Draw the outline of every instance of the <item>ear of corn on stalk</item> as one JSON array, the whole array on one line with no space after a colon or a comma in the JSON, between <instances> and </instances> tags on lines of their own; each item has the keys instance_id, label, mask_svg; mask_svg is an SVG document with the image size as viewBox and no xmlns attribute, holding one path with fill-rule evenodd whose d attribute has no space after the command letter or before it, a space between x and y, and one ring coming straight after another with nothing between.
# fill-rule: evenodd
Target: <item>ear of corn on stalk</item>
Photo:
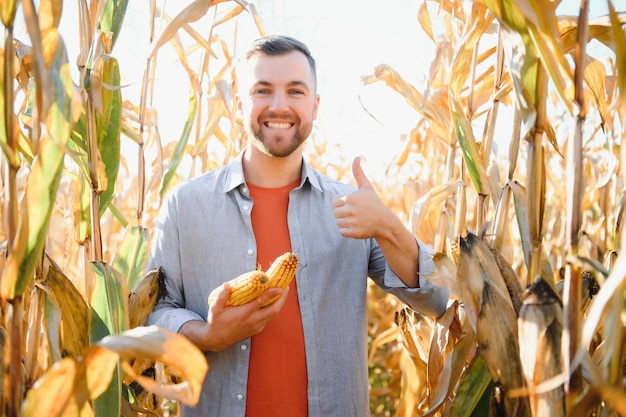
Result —
<instances>
[{"instance_id":1,"label":"ear of corn on stalk","mask_svg":"<svg viewBox=\"0 0 626 417\"><path fill-rule=\"evenodd\" d=\"M233 279L228 282L231 289L231 293L226 305L233 306L237 306L242 305L259 298L262 293L271 288L287 288L295 276L298 265L298 258L296 254L287 252L275 259L267 271L257 270L247 272ZM218 287L210 293L207 304L211 305L217 296ZM264 307L269 305L276 301L278 295L263 303Z\"/></svg>"},{"instance_id":2,"label":"ear of corn on stalk","mask_svg":"<svg viewBox=\"0 0 626 417\"><path fill-rule=\"evenodd\" d=\"M523 374L530 391L529 400L533 417L561 417L565 415L565 397L563 385L545 392L536 392L533 388L537 386L560 373L562 368L561 353L561 342L563 327L562 316L563 312L560 298L553 290L551 286L539 277L523 294L523 302L518 321L520 345L520 352Z\"/></svg>"},{"instance_id":3,"label":"ear of corn on stalk","mask_svg":"<svg viewBox=\"0 0 626 417\"><path fill-rule=\"evenodd\" d=\"M136 286L129 295L129 325L131 329L145 324L150 313L160 298L164 296L166 292L163 274L161 268L156 268L147 272L143 278L138 282Z\"/></svg>"},{"instance_id":4,"label":"ear of corn on stalk","mask_svg":"<svg viewBox=\"0 0 626 417\"><path fill-rule=\"evenodd\" d=\"M519 355L519 349L516 311L510 292L500 269L507 265L506 262L500 265L488 244L483 240L468 232L467 237L461 238L457 272L459 287L469 323L476 333L478 353L483 360L497 388L494 392L501 394L494 400L498 403L491 409L504 410L506 416L510 417L523 415L526 403L525 399L506 396L508 391L523 387L524 383Z\"/></svg>"}]
</instances>

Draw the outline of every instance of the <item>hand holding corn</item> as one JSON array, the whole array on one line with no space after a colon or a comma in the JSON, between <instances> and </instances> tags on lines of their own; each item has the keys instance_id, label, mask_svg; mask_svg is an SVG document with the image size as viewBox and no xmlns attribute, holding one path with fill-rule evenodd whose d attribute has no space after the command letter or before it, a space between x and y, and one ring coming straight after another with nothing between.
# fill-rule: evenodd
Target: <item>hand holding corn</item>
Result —
<instances>
[{"instance_id":1,"label":"hand holding corn","mask_svg":"<svg viewBox=\"0 0 626 417\"><path fill-rule=\"evenodd\" d=\"M232 306L239 306L250 302L256 300L264 307L268 306L277 300L280 296L274 296L267 300L262 301L261 296L265 291L271 288L287 288L295 276L298 265L298 258L295 253L287 252L275 259L267 271L257 270L247 272L227 282L231 290L229 298L225 305ZM209 306L213 304L221 287L218 287L209 294L208 302Z\"/></svg>"}]
</instances>

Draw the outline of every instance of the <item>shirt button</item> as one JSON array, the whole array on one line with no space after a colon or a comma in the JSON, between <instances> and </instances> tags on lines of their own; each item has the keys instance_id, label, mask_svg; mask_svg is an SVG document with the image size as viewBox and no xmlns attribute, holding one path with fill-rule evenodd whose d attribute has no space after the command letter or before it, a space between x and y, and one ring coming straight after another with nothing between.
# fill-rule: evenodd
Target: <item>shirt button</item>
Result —
<instances>
[{"instance_id":1,"label":"shirt button","mask_svg":"<svg viewBox=\"0 0 626 417\"><path fill-rule=\"evenodd\" d=\"M247 187L243 186L242 189L243 194L247 195L248 193L248 191Z\"/></svg>"},{"instance_id":2,"label":"shirt button","mask_svg":"<svg viewBox=\"0 0 626 417\"><path fill-rule=\"evenodd\" d=\"M249 206L247 205L243 205L242 208L245 212L246 211L249 209Z\"/></svg>"},{"instance_id":3,"label":"shirt button","mask_svg":"<svg viewBox=\"0 0 626 417\"><path fill-rule=\"evenodd\" d=\"M237 394L237 397L236 395L237 400L243 400L243 396L244 398L243 394Z\"/></svg>"},{"instance_id":4,"label":"shirt button","mask_svg":"<svg viewBox=\"0 0 626 417\"><path fill-rule=\"evenodd\" d=\"M246 351L247 349L247 345L243 344L240 346L240 348L242 351Z\"/></svg>"},{"instance_id":5,"label":"shirt button","mask_svg":"<svg viewBox=\"0 0 626 417\"><path fill-rule=\"evenodd\" d=\"M253 254L253 250L252 249L248 249L247 253L248 255L252 255Z\"/></svg>"}]
</instances>

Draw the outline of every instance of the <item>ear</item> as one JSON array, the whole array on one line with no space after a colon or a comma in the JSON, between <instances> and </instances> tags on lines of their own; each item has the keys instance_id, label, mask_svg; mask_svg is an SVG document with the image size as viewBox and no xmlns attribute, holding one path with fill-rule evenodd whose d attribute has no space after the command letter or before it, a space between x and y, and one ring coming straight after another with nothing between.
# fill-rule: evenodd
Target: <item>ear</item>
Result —
<instances>
[{"instance_id":1,"label":"ear","mask_svg":"<svg viewBox=\"0 0 626 417\"><path fill-rule=\"evenodd\" d=\"M313 120L316 120L317 118L318 111L320 99L320 96L317 94L316 93L314 106L313 113Z\"/></svg>"},{"instance_id":2,"label":"ear","mask_svg":"<svg viewBox=\"0 0 626 417\"><path fill-rule=\"evenodd\" d=\"M237 115L240 119L242 117L243 113L243 107L241 99L239 93L236 93L235 95L235 99L237 110Z\"/></svg>"}]
</instances>

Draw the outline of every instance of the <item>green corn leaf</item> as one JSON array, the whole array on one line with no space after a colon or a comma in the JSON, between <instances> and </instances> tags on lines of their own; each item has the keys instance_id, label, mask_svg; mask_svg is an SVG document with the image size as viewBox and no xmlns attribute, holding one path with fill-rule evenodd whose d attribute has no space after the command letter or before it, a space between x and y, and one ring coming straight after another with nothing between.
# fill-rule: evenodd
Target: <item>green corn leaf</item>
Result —
<instances>
[{"instance_id":1,"label":"green corn leaf","mask_svg":"<svg viewBox=\"0 0 626 417\"><path fill-rule=\"evenodd\" d=\"M46 129L38 144L37 157L28 176L25 195L21 203L19 224L15 240L2 277L1 289L3 298L10 299L23 294L31 281L37 264L41 256L46 239L47 231L61 176L66 147L72 127L72 99L73 85L68 60L63 42L56 29L49 29L42 40L48 52L47 71L49 90L47 94L52 105L48 105L44 114Z\"/></svg>"},{"instance_id":2,"label":"green corn leaf","mask_svg":"<svg viewBox=\"0 0 626 417\"><path fill-rule=\"evenodd\" d=\"M91 267L95 274L95 284L91 302L90 337L90 341L93 345L107 336L119 334L128 328L127 304L128 294L127 288L110 265L94 262ZM121 408L121 374L119 362L113 371L111 383L102 395L95 400L94 409L96 417L119 417Z\"/></svg>"},{"instance_id":3,"label":"green corn leaf","mask_svg":"<svg viewBox=\"0 0 626 417\"><path fill-rule=\"evenodd\" d=\"M194 123L195 116L197 111L197 98L195 92L192 91L189 98L189 103L187 117L180 138L172 155L170 161L163 178L159 192L161 197L166 193L170 186L171 182L182 159L185 155L185 149L187 145Z\"/></svg>"},{"instance_id":4,"label":"green corn leaf","mask_svg":"<svg viewBox=\"0 0 626 417\"><path fill-rule=\"evenodd\" d=\"M81 113L80 117L75 124L72 130L68 147L72 152L69 154L80 169L84 176L88 181L90 180L88 164L87 149L87 137L86 126L85 113Z\"/></svg>"},{"instance_id":5,"label":"green corn leaf","mask_svg":"<svg viewBox=\"0 0 626 417\"><path fill-rule=\"evenodd\" d=\"M8 131L7 129L11 120L6 120L6 103L7 99L5 99L9 92L5 92L5 78L7 75L5 69L4 71L5 63L11 58L4 56L11 53L10 49L3 48L0 54L0 68L3 68L0 72L0 146L8 160L12 160L11 156L13 153L9 146Z\"/></svg>"},{"instance_id":6,"label":"green corn leaf","mask_svg":"<svg viewBox=\"0 0 626 417\"><path fill-rule=\"evenodd\" d=\"M75 204L74 217L74 237L77 242L82 245L88 240L91 235L91 216L90 212L91 196L91 188L89 187L88 180L89 176L81 176L77 178L78 186L77 200Z\"/></svg>"},{"instance_id":7,"label":"green corn leaf","mask_svg":"<svg viewBox=\"0 0 626 417\"><path fill-rule=\"evenodd\" d=\"M127 284L127 288L134 288L139 280L143 277L143 273L148 256L148 232L145 228L138 226L132 226L127 228L113 263L114 268L124 277Z\"/></svg>"},{"instance_id":8,"label":"green corn leaf","mask_svg":"<svg viewBox=\"0 0 626 417\"><path fill-rule=\"evenodd\" d=\"M459 382L459 387L449 412L449 417L469 417L473 415L480 415L485 416L489 415L489 403L488 401L485 409L484 401L480 400L489 393L488 388L493 381L481 357L476 355L468 369ZM480 405L483 409L476 409Z\"/></svg>"},{"instance_id":9,"label":"green corn leaf","mask_svg":"<svg viewBox=\"0 0 626 417\"><path fill-rule=\"evenodd\" d=\"M92 262L92 269L95 274L95 285L91 300L90 341L92 343L96 342L109 335L118 334L128 328L127 307L128 291L122 280L111 266L100 262Z\"/></svg>"},{"instance_id":10,"label":"green corn leaf","mask_svg":"<svg viewBox=\"0 0 626 417\"><path fill-rule=\"evenodd\" d=\"M112 33L112 42L111 49L114 46L121 30L128 3L128 0L109 0L105 2L103 14L102 12L99 23L98 28L105 33Z\"/></svg>"},{"instance_id":11,"label":"green corn leaf","mask_svg":"<svg viewBox=\"0 0 626 417\"><path fill-rule=\"evenodd\" d=\"M459 145L471 179L477 193L485 195L490 193L489 181L486 172L482 159L479 154L478 146L475 140L471 125L469 121L462 111L462 106L455 97L451 95L450 98L453 124Z\"/></svg>"},{"instance_id":12,"label":"green corn leaf","mask_svg":"<svg viewBox=\"0 0 626 417\"><path fill-rule=\"evenodd\" d=\"M562 43L555 12L558 3L546 0L485 0L485 3L503 25L510 31L515 32L521 36L525 53L525 57L523 65L532 67L538 62L534 55L538 57L553 80L555 87L568 111L573 112L573 98L570 91L573 75L572 71L565 58L566 54ZM518 72L524 81L530 81L530 83L524 83L526 90L531 94L535 91L533 87L534 77L522 70ZM536 97L532 102L536 104L537 99L544 101L545 97ZM511 63L515 63L515 59L510 59ZM518 71L510 71L515 75Z\"/></svg>"},{"instance_id":13,"label":"green corn leaf","mask_svg":"<svg viewBox=\"0 0 626 417\"><path fill-rule=\"evenodd\" d=\"M120 132L122 108L122 98L120 90L120 74L117 60L107 55L103 55L97 58L91 73L91 93L96 105L96 126L98 147L107 180L107 187L100 195L100 214L101 216L113 198L115 191L115 186L120 163Z\"/></svg>"}]
</instances>

